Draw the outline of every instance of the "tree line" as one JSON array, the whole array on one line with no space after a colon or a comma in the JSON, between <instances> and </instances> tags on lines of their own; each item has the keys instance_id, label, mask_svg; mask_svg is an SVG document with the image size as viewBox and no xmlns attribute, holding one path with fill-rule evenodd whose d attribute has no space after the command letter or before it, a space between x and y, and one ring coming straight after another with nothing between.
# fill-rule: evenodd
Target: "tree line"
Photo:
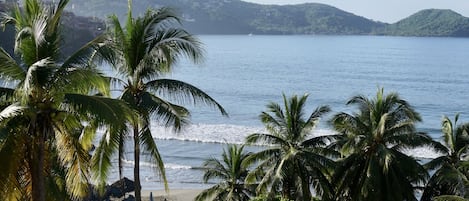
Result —
<instances>
[{"instance_id":1,"label":"tree line","mask_svg":"<svg viewBox=\"0 0 469 201\"><path fill-rule=\"evenodd\" d=\"M420 200L424 201L439 200L464 200L469 198L468 189L469 164L467 157L469 146L469 123L458 124L459 114L452 122L447 116L442 119L442 142L436 141L426 134L417 130L414 125L422 120L413 107L396 93L385 94L383 89L379 89L375 97L370 98L360 95L351 98L346 104L357 109L350 113L342 112L334 115L329 122L337 134L318 136L312 136L311 131L317 124L320 117L330 111L327 106L317 107L309 116L304 109L307 95L288 98L284 95L282 104L273 103L267 104L267 111L260 113L259 118L265 126L267 133L257 133L249 135L244 143L250 145L262 143L266 145L265 149L255 153L244 151L244 145L230 145L223 151L221 159L210 158L204 163L205 171L203 181L215 180L217 184L199 194L195 200L287 200L306 201L317 200L340 201L344 200L357 201L400 201ZM423 147L437 151L441 155L426 163L406 154L406 150Z\"/></svg>"}]
</instances>

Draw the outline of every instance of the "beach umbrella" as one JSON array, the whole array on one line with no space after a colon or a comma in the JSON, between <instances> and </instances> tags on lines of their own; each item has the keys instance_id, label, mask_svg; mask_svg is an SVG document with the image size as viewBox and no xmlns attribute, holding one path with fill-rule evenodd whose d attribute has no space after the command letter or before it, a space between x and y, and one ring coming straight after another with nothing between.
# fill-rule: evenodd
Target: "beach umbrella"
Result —
<instances>
[{"instance_id":1,"label":"beach umbrella","mask_svg":"<svg viewBox=\"0 0 469 201\"><path fill-rule=\"evenodd\" d=\"M124 196L125 194L126 193L131 192L135 190L134 181L131 180L125 177L124 178L119 180L112 184L107 188L106 197L112 196L113 197L119 198Z\"/></svg>"}]
</instances>

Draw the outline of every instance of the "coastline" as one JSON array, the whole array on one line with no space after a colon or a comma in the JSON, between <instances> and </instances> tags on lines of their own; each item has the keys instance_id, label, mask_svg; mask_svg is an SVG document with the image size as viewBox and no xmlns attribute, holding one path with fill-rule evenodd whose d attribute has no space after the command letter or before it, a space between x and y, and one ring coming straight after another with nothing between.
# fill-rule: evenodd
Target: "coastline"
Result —
<instances>
[{"instance_id":1,"label":"coastline","mask_svg":"<svg viewBox=\"0 0 469 201\"><path fill-rule=\"evenodd\" d=\"M157 190L145 189L143 190L142 191L142 200L145 201L149 201L150 199L150 193L152 193L153 199L155 201L162 201L166 200L169 201L193 201L196 196L205 189L172 189L167 193L163 190Z\"/></svg>"}]
</instances>

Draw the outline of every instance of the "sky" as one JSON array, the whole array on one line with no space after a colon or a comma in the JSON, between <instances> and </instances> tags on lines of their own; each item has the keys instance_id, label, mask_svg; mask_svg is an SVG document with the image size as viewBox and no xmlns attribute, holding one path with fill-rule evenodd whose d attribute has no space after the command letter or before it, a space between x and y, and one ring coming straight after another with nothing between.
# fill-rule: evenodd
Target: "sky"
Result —
<instances>
[{"instance_id":1,"label":"sky","mask_svg":"<svg viewBox=\"0 0 469 201\"><path fill-rule=\"evenodd\" d=\"M316 3L321 3L333 6L351 13L368 18L373 20L390 23L394 23L419 11L425 9L433 8L440 9L450 9L464 16L469 17L469 0L242 0L245 1L263 4L277 4L281 5L290 4L295 4L311 2Z\"/></svg>"}]
</instances>

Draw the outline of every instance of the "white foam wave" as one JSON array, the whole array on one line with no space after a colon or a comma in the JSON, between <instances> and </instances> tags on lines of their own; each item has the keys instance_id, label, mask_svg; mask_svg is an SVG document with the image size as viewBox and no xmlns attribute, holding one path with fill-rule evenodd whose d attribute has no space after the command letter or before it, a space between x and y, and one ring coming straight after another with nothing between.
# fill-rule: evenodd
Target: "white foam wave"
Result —
<instances>
[{"instance_id":1,"label":"white foam wave","mask_svg":"<svg viewBox=\"0 0 469 201\"><path fill-rule=\"evenodd\" d=\"M171 169L175 170L182 169L186 170L188 169L192 169L192 167L190 166L177 164L171 163L164 163L165 169ZM141 161L140 164L140 166L149 167L157 167L157 165L153 163ZM126 164L130 165L134 165L135 163L136 162L132 160L128 160L124 159L123 162Z\"/></svg>"},{"instance_id":2,"label":"white foam wave","mask_svg":"<svg viewBox=\"0 0 469 201\"><path fill-rule=\"evenodd\" d=\"M193 124L188 126L178 133L174 132L172 129L159 126L153 126L152 129L153 137L157 139L172 140L194 141L198 142L217 143L242 144L245 142L245 138L249 135L255 133L267 133L264 127L249 126L245 126L225 124ZM317 129L312 132L312 136L330 135L334 133L329 130L325 129Z\"/></svg>"},{"instance_id":3,"label":"white foam wave","mask_svg":"<svg viewBox=\"0 0 469 201\"><path fill-rule=\"evenodd\" d=\"M243 144L247 136L254 133L266 133L266 131L263 127L234 125L226 124L193 124L188 126L178 133L175 132L171 129L160 126L153 126L152 129L153 137L157 139L170 140L197 141L195 142L216 143ZM434 158L440 156L440 154L430 148L422 147L423 148L418 148L406 150L405 153L418 158ZM311 136L316 136L331 135L335 133L332 130L326 129L316 129L312 131Z\"/></svg>"},{"instance_id":4,"label":"white foam wave","mask_svg":"<svg viewBox=\"0 0 469 201\"><path fill-rule=\"evenodd\" d=\"M256 133L263 133L265 132L264 128L260 127L252 127L235 125L223 124L194 124L189 126L188 126L178 133L175 132L171 129L160 126L153 126L152 129L153 137L157 139L163 139L167 140L171 139L188 141L192 141L214 143L221 143L240 144L244 143L246 137L251 134Z\"/></svg>"},{"instance_id":5,"label":"white foam wave","mask_svg":"<svg viewBox=\"0 0 469 201\"><path fill-rule=\"evenodd\" d=\"M177 170L181 169L183 170L192 169L192 167L190 166L177 164L169 163L165 163L164 165L166 169L172 169Z\"/></svg>"}]
</instances>

